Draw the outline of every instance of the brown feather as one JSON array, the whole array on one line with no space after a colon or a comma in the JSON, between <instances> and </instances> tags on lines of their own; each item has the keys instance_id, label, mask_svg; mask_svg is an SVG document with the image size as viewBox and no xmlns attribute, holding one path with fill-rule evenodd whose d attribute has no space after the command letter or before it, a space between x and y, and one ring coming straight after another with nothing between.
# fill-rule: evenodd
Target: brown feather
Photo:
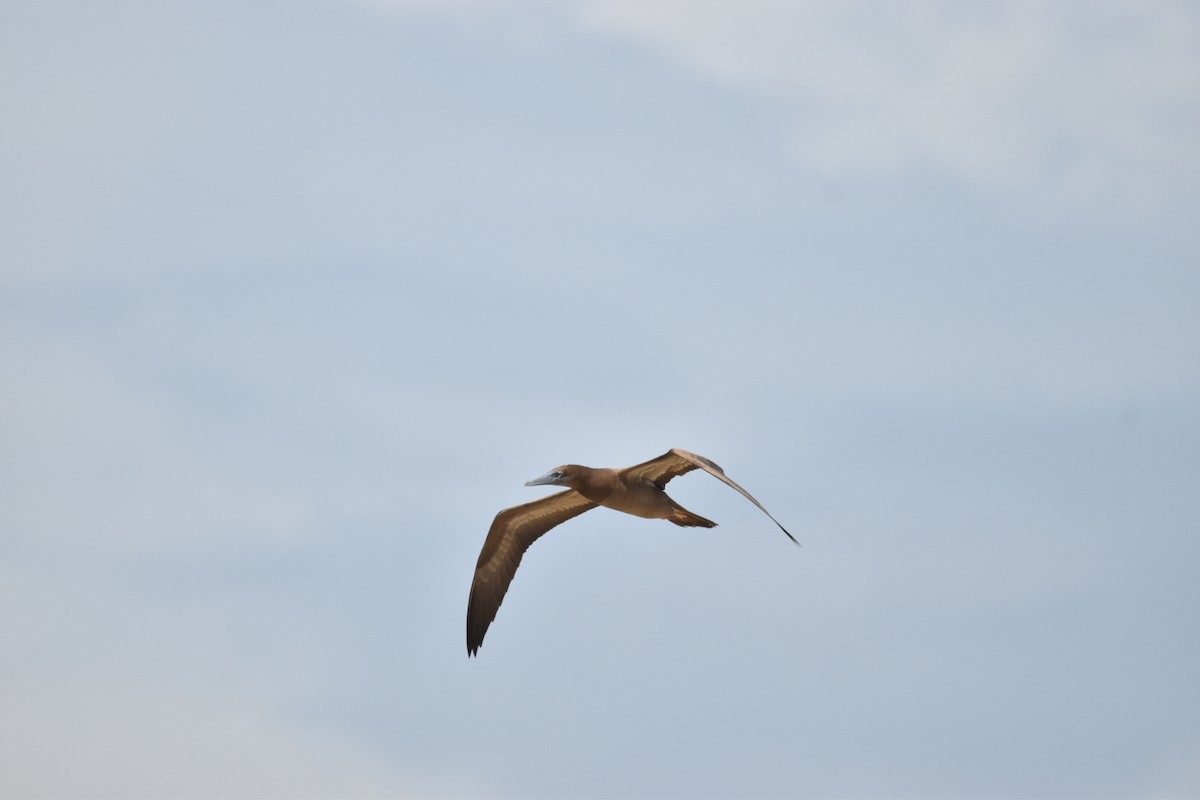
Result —
<instances>
[{"instance_id":1,"label":"brown feather","mask_svg":"<svg viewBox=\"0 0 1200 800\"><path fill-rule=\"evenodd\" d=\"M649 480L661 489L671 480L699 467L695 462L685 458L680 455L683 451L673 449L662 455L645 462L620 470L622 476L627 476Z\"/></svg>"},{"instance_id":2,"label":"brown feather","mask_svg":"<svg viewBox=\"0 0 1200 800\"><path fill-rule=\"evenodd\" d=\"M678 448L674 448L661 456L620 471L622 478L628 476L647 479L655 483L661 490L672 479L698 468L707 472L736 490L761 510L799 547L799 542L746 490L727 476L719 465L707 458Z\"/></svg>"},{"instance_id":3,"label":"brown feather","mask_svg":"<svg viewBox=\"0 0 1200 800\"><path fill-rule=\"evenodd\" d=\"M675 447L666 455L673 455L688 462L712 475L737 491L761 510L785 533L791 541L799 547L800 543L770 513L767 509L746 490L726 475L721 467L714 462L704 457ZM674 466L671 470L678 470L674 475L681 474L689 470ZM671 480L668 476L664 481Z\"/></svg>"},{"instance_id":4,"label":"brown feather","mask_svg":"<svg viewBox=\"0 0 1200 800\"><path fill-rule=\"evenodd\" d=\"M595 507L596 503L588 500L573 490L568 490L523 505L503 510L497 514L490 529L478 560L469 599L467 621L467 646L470 654L475 654L481 645L487 630L495 617L524 553L532 543L552 528Z\"/></svg>"}]
</instances>

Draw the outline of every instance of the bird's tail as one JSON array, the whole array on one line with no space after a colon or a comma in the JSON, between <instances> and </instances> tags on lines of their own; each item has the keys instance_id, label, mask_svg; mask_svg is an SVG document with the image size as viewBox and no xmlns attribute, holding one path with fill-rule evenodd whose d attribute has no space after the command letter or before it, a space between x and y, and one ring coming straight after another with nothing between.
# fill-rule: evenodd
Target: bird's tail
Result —
<instances>
[{"instance_id":1,"label":"bird's tail","mask_svg":"<svg viewBox=\"0 0 1200 800\"><path fill-rule=\"evenodd\" d=\"M701 527L710 528L715 527L717 523L693 513L679 506L675 506L671 515L667 519L671 522L677 525L687 527Z\"/></svg>"}]
</instances>

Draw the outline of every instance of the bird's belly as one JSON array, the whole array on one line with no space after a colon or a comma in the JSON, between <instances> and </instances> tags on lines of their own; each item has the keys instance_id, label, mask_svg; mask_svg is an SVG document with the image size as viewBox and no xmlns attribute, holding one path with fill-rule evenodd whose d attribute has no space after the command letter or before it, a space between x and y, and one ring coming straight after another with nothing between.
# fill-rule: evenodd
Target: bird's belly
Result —
<instances>
[{"instance_id":1,"label":"bird's belly","mask_svg":"<svg viewBox=\"0 0 1200 800\"><path fill-rule=\"evenodd\" d=\"M643 518L659 519L669 517L672 512L672 504L666 494L660 490L652 491L615 491L601 501L602 506Z\"/></svg>"}]
</instances>

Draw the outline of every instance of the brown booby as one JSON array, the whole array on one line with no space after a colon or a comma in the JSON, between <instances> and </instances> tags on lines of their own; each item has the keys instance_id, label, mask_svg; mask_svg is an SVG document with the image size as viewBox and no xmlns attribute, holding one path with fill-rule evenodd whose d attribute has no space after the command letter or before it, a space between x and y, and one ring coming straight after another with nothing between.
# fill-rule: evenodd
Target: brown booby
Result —
<instances>
[{"instance_id":1,"label":"brown booby","mask_svg":"<svg viewBox=\"0 0 1200 800\"><path fill-rule=\"evenodd\" d=\"M799 547L799 542L749 493L725 474L721 467L707 458L676 448L655 459L623 469L596 469L572 464L557 467L539 478L526 482L526 486L548 485L567 486L567 490L529 503L500 511L492 523L478 560L469 597L466 631L468 655L476 654L514 576L524 553L534 541L554 527L597 506L602 506L644 518L665 519L679 526L713 527L717 524L683 508L665 493L664 487L671 479L698 468L711 474L742 494L766 514Z\"/></svg>"}]
</instances>

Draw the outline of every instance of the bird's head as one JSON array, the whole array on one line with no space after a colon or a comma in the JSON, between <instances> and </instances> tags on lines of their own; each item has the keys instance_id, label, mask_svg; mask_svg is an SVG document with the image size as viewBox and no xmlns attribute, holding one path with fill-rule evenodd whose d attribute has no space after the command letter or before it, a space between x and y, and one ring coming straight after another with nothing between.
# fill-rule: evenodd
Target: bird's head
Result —
<instances>
[{"instance_id":1,"label":"bird's head","mask_svg":"<svg viewBox=\"0 0 1200 800\"><path fill-rule=\"evenodd\" d=\"M563 465L556 468L537 478L526 482L525 486L550 485L571 487L578 476L580 468L575 465Z\"/></svg>"}]
</instances>

